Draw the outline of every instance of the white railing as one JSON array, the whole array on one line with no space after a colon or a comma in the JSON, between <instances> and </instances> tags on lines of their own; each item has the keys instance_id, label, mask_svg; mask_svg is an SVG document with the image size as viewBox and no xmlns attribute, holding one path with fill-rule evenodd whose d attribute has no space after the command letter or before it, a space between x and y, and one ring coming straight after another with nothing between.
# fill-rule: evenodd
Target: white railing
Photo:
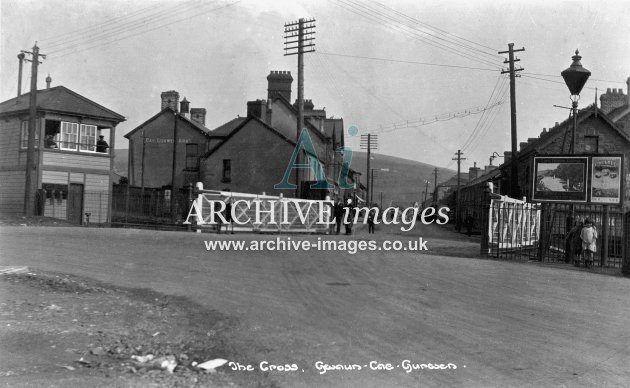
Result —
<instances>
[{"instance_id":1,"label":"white railing","mask_svg":"<svg viewBox=\"0 0 630 388\"><path fill-rule=\"evenodd\" d=\"M191 207L185 224L193 224L198 230L207 229L215 229L221 225L225 226L219 217L219 213L225 217L225 211L220 211L227 203L231 204L232 221L228 227L230 231L241 232L276 233L318 233L325 234L329 232L329 223L332 218L332 201L324 201L288 198L268 195L212 190L204 190L202 183L197 183L197 190L198 194Z\"/></svg>"}]
</instances>

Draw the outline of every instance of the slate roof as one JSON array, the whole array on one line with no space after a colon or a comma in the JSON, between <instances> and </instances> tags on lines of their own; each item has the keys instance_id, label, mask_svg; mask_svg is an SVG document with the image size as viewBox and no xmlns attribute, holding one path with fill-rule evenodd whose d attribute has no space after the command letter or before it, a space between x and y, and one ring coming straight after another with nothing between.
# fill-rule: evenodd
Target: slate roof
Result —
<instances>
[{"instance_id":1,"label":"slate roof","mask_svg":"<svg viewBox=\"0 0 630 388\"><path fill-rule=\"evenodd\" d=\"M126 134L125 133L124 137L129 138L134 133L143 128L149 124L162 115L168 112L171 116L175 111L169 107L165 107L161 111ZM210 130L201 124L195 121L184 116L180 113L177 114L179 120L187 123L196 129L203 134L207 136L210 134Z\"/></svg>"},{"instance_id":2,"label":"slate roof","mask_svg":"<svg viewBox=\"0 0 630 388\"><path fill-rule=\"evenodd\" d=\"M232 137L245 127L247 123L251 121L259 124L266 129L288 143L294 147L296 146L296 142L288 138L283 134L256 117L250 117L246 118L238 118L242 119L236 127L232 128L228 135L226 135L224 140L216 145L204 154L202 157L204 159L208 158L210 155L229 142ZM318 160L323 163L323 161L317 156Z\"/></svg>"},{"instance_id":3,"label":"slate roof","mask_svg":"<svg viewBox=\"0 0 630 388\"><path fill-rule=\"evenodd\" d=\"M543 132L538 138L530 139L527 143L523 142L523 147L520 147L518 154L519 159L529 153L534 152L540 147L546 145L548 141L559 135L564 135L568 127L573 127L573 118L569 117L558 125L551 128L547 132ZM630 137L626 133L622 131L612 122L610 114L606 114L600 109L593 104L592 104L578 111L577 120L578 124L597 113L598 117L600 117L605 121L625 139L630 142ZM509 165L509 162L502 165Z\"/></svg>"},{"instance_id":4,"label":"slate roof","mask_svg":"<svg viewBox=\"0 0 630 388\"><path fill-rule=\"evenodd\" d=\"M118 123L126 120L124 116L117 113L63 86L57 86L49 89L37 90L37 104L38 110L75 115L108 120ZM30 92L0 103L0 116L16 113L28 112L30 104Z\"/></svg>"},{"instance_id":5,"label":"slate roof","mask_svg":"<svg viewBox=\"0 0 630 388\"><path fill-rule=\"evenodd\" d=\"M616 121L623 118L624 117L629 114L630 114L630 106L626 104L626 105L619 107L616 108L611 111L607 114L610 118Z\"/></svg>"},{"instance_id":6,"label":"slate roof","mask_svg":"<svg viewBox=\"0 0 630 388\"><path fill-rule=\"evenodd\" d=\"M245 117L237 117L225 123L214 129L209 132L210 136L214 136L223 137L227 136L234 130L240 126L246 119Z\"/></svg>"}]
</instances>

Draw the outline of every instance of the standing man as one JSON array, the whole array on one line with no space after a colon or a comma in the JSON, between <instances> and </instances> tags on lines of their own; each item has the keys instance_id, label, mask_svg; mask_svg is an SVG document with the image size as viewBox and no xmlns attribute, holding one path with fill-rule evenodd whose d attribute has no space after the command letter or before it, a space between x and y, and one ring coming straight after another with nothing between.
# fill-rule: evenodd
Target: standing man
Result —
<instances>
[{"instance_id":1,"label":"standing man","mask_svg":"<svg viewBox=\"0 0 630 388\"><path fill-rule=\"evenodd\" d=\"M100 134L99 139L96 144L96 152L105 153L107 152L107 150L109 147L108 143L104 140L104 136Z\"/></svg>"},{"instance_id":2,"label":"standing man","mask_svg":"<svg viewBox=\"0 0 630 388\"><path fill-rule=\"evenodd\" d=\"M346 202L346 206L344 208L344 216L347 217L344 221L345 221L345 229L346 235L350 235L352 234L352 230L354 214L354 206L352 198L348 198Z\"/></svg>"}]
</instances>

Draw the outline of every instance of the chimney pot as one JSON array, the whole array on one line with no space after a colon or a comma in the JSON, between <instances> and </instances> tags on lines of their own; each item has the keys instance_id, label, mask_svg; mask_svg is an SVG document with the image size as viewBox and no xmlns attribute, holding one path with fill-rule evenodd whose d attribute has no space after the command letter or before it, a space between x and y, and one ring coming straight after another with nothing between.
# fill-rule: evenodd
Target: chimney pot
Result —
<instances>
[{"instance_id":1,"label":"chimney pot","mask_svg":"<svg viewBox=\"0 0 630 388\"><path fill-rule=\"evenodd\" d=\"M190 111L191 120L192 120L204 126L205 126L206 118L206 109L204 108L191 108Z\"/></svg>"},{"instance_id":2,"label":"chimney pot","mask_svg":"<svg viewBox=\"0 0 630 388\"><path fill-rule=\"evenodd\" d=\"M50 75L49 73L45 80L46 82L46 89L50 89L51 84L52 80L52 77L51 79Z\"/></svg>"},{"instance_id":3,"label":"chimney pot","mask_svg":"<svg viewBox=\"0 0 630 388\"><path fill-rule=\"evenodd\" d=\"M273 71L267 76L268 84L268 94L267 99L270 100L278 96L279 95L285 98L287 101L291 101L291 87L293 79L289 71Z\"/></svg>"},{"instance_id":4,"label":"chimney pot","mask_svg":"<svg viewBox=\"0 0 630 388\"><path fill-rule=\"evenodd\" d=\"M185 117L189 118L188 113L189 115L189 110L190 102L184 97L180 104L180 110L182 114L184 114Z\"/></svg>"},{"instance_id":5,"label":"chimney pot","mask_svg":"<svg viewBox=\"0 0 630 388\"><path fill-rule=\"evenodd\" d=\"M167 107L171 108L173 111L178 112L179 98L179 94L177 91L171 90L172 91L168 91L161 93L161 99L162 101L161 106L161 110L165 109Z\"/></svg>"}]
</instances>

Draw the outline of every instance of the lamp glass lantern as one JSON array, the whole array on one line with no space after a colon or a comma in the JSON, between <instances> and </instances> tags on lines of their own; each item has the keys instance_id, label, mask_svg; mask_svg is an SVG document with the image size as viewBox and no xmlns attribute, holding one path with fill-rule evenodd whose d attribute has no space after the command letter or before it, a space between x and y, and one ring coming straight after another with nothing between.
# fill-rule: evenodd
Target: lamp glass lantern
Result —
<instances>
[{"instance_id":1,"label":"lamp glass lantern","mask_svg":"<svg viewBox=\"0 0 630 388\"><path fill-rule=\"evenodd\" d=\"M580 62L582 58L579 54L579 52L576 48L575 54L572 58L573 62L570 67L561 72L561 74L571 94L573 121L572 140L571 142L570 153L575 153L575 147L577 127L577 110L579 95L591 74L589 70L585 69Z\"/></svg>"},{"instance_id":2,"label":"lamp glass lantern","mask_svg":"<svg viewBox=\"0 0 630 388\"><path fill-rule=\"evenodd\" d=\"M582 58L579 54L579 50L575 50L575 54L572 58L573 62L570 67L561 72L561 76L562 76L572 96L579 96L580 93L591 74L591 72L583 67L580 61Z\"/></svg>"}]
</instances>

